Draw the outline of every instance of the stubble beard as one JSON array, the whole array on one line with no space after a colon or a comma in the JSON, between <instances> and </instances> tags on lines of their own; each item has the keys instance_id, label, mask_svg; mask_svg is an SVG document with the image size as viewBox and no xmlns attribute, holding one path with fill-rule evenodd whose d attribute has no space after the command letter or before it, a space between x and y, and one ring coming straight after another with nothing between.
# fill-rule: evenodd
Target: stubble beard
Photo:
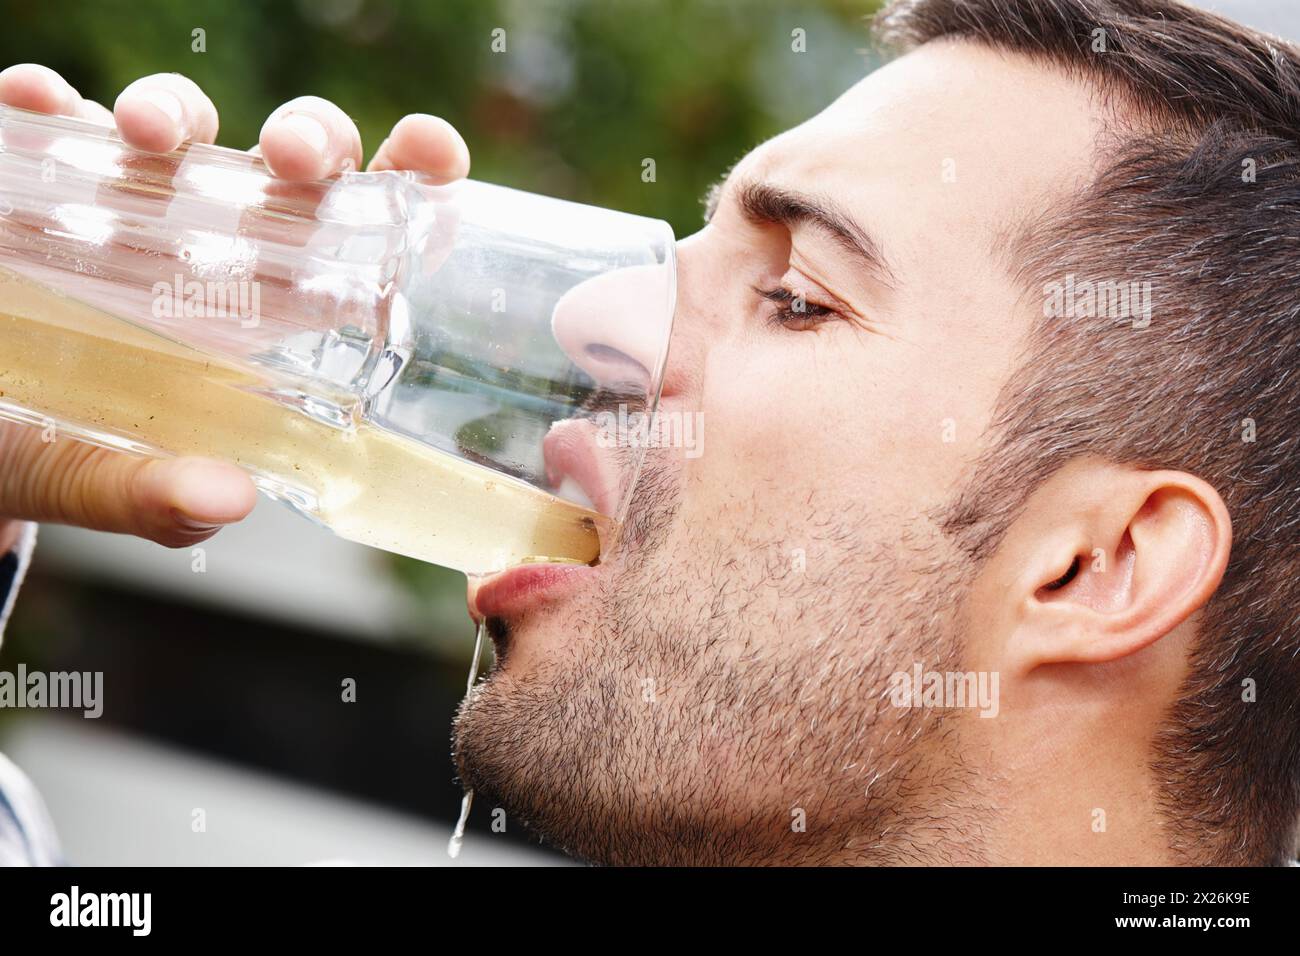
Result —
<instances>
[{"instance_id":1,"label":"stubble beard","mask_svg":"<svg viewBox=\"0 0 1300 956\"><path fill-rule=\"evenodd\" d=\"M975 774L961 762L956 727L942 711L894 707L888 698L889 675L920 662L929 669L956 669L960 650L957 603L966 586L960 563L926 522L886 546L862 542L863 515L851 507L807 514L800 540L756 537L759 521L732 521L730 539L673 548L681 498L672 468L648 461L619 554L598 592L516 623L519 632L533 626L565 627L573 635L563 658L549 657L520 677L498 669L462 705L453 734L460 776L485 802L570 855L596 863L649 865L878 864L977 859L979 834ZM495 636L508 659L511 635L505 622L493 621Z\"/></svg>"}]
</instances>

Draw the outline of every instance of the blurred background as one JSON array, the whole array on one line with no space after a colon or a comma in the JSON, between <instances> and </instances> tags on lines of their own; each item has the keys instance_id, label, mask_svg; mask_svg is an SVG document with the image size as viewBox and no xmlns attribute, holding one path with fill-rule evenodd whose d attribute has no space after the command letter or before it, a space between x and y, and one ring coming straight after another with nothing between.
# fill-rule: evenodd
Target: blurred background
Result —
<instances>
[{"instance_id":1,"label":"blurred background","mask_svg":"<svg viewBox=\"0 0 1300 956\"><path fill-rule=\"evenodd\" d=\"M70 862L89 864L374 862L442 865L460 796L449 754L450 722L463 691L473 643L463 576L342 541L264 500L249 521L208 541L201 574L189 552L58 527L45 528L0 656L0 668L104 672L104 714L98 721L47 711L0 710L0 748L32 776L50 806ZM334 100L353 116L371 150L405 112L432 112L456 124L470 145L477 179L667 219L682 237L700 224L700 196L745 150L820 110L872 67L863 20L878 5L872 0L589 0L288 0L257 2L149 0L33 3L0 0L0 66L37 61L58 70L87 97L109 105L134 78L160 71L184 72L206 89L222 112L221 146L252 146L268 112L290 97L310 93ZM516 830L490 831L491 807L478 807L459 864L550 864L564 861ZM1300 5L1291 0L1216 0L1203 4L1279 34L1300 37ZM341 681L356 679L356 703L341 701ZM656 160L655 182L641 180L644 158ZM496 29L506 30L506 52L491 50ZM193 832L194 811L202 809L207 830Z\"/></svg>"}]
</instances>

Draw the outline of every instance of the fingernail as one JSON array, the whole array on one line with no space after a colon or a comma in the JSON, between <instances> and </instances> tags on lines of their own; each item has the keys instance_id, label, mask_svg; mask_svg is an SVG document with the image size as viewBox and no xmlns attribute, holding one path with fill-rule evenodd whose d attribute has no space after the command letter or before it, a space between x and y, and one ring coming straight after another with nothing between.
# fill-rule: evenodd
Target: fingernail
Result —
<instances>
[{"instance_id":1,"label":"fingernail","mask_svg":"<svg viewBox=\"0 0 1300 956\"><path fill-rule=\"evenodd\" d=\"M461 168L465 175L470 168L471 164L470 152L468 146L463 138L457 133L458 146L458 150L460 157Z\"/></svg>"},{"instance_id":2,"label":"fingernail","mask_svg":"<svg viewBox=\"0 0 1300 956\"><path fill-rule=\"evenodd\" d=\"M165 90L149 90L138 93L139 98L153 106L165 115L177 128L183 128L185 121L185 115L183 105L175 95Z\"/></svg>"},{"instance_id":3,"label":"fingernail","mask_svg":"<svg viewBox=\"0 0 1300 956\"><path fill-rule=\"evenodd\" d=\"M460 132L453 125L439 117L439 121L449 133L452 139L459 158L459 167L467 171L470 166L470 152L467 144Z\"/></svg>"},{"instance_id":4,"label":"fingernail","mask_svg":"<svg viewBox=\"0 0 1300 956\"><path fill-rule=\"evenodd\" d=\"M295 113L281 118L280 123L315 152L323 155L328 145L328 133L324 126L315 118L307 114Z\"/></svg>"},{"instance_id":5,"label":"fingernail","mask_svg":"<svg viewBox=\"0 0 1300 956\"><path fill-rule=\"evenodd\" d=\"M209 532L217 530L224 525L201 521L194 519L177 509L172 509L172 516L176 524L188 530L198 532Z\"/></svg>"}]
</instances>

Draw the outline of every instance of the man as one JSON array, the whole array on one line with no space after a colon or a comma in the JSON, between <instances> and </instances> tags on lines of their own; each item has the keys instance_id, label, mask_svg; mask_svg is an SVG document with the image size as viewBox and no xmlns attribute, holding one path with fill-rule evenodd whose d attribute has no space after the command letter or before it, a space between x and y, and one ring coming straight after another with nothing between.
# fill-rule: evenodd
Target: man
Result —
<instances>
[{"instance_id":1,"label":"man","mask_svg":"<svg viewBox=\"0 0 1300 956\"><path fill-rule=\"evenodd\" d=\"M1300 801L1300 644L1293 582L1300 573L1296 264L1300 233L1300 53L1173 0L901 0L877 24L905 54L860 82L819 115L753 150L709 197L707 226L681 244L677 317L660 412L703 413L708 452L698 458L652 448L622 538L596 569L509 571L470 593L473 612L489 619L499 663L458 716L456 756L468 784L577 856L612 863L1281 863L1296 857ZM208 479L88 481L75 503L4 497L6 513L130 530L156 502L194 491L185 508L216 524L246 510L238 476L195 463ZM606 452L594 483L627 481ZM105 496L98 521L75 508Z\"/></svg>"}]
</instances>

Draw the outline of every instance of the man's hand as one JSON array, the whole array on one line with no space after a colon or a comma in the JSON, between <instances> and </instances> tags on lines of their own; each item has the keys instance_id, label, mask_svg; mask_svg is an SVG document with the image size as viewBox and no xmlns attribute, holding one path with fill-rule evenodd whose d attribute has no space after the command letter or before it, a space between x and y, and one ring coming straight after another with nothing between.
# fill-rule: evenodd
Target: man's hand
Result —
<instances>
[{"instance_id":1,"label":"man's hand","mask_svg":"<svg viewBox=\"0 0 1300 956\"><path fill-rule=\"evenodd\" d=\"M255 490L247 473L232 464L201 458L146 459L70 441L44 442L39 429L0 421L0 553L12 547L16 526L12 519L48 521L137 535L171 547L188 546L210 537L223 525L242 519L254 506ZM142 150L167 153L185 141L213 143L219 127L216 107L194 82L177 74L159 74L135 81L120 94L112 110L84 99L57 73L39 65L23 64L0 71L0 103L44 113L72 116L116 127L123 141ZM274 175L290 180L313 180L360 167L363 147L357 127L339 107L318 97L298 97L274 111L263 126L257 148ZM461 136L445 120L415 113L400 120L372 157L368 170L412 169L449 182L466 176L469 169L469 152Z\"/></svg>"}]
</instances>

